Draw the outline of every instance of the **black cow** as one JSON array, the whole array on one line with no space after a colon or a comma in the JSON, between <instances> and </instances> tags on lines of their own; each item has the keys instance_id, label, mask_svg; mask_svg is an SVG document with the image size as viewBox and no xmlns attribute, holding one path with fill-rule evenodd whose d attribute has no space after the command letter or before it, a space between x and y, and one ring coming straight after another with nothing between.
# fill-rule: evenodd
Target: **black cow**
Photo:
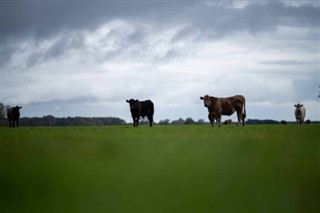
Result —
<instances>
[{"instance_id":1,"label":"black cow","mask_svg":"<svg viewBox=\"0 0 320 213\"><path fill-rule=\"evenodd\" d=\"M20 111L19 111L22 107L17 106L15 107L11 107L7 108L7 115L9 122L9 127L12 128L10 127L14 128L15 126L15 121L17 125L17 129L19 127L19 123Z\"/></svg>"},{"instance_id":2,"label":"black cow","mask_svg":"<svg viewBox=\"0 0 320 213\"><path fill-rule=\"evenodd\" d=\"M151 100L139 101L137 100L131 99L125 101L128 102L130 106L130 109L133 120L133 124L134 128L136 126L138 127L139 122L139 118L147 116L147 119L148 117L150 127L152 127L154 110L154 105L152 101Z\"/></svg>"}]
</instances>

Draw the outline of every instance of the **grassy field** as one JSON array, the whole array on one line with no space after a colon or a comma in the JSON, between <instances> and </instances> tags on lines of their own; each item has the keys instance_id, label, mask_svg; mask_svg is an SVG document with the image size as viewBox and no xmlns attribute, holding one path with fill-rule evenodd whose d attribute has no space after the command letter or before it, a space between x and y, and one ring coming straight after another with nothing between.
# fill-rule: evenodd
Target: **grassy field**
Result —
<instances>
[{"instance_id":1,"label":"grassy field","mask_svg":"<svg viewBox=\"0 0 320 213\"><path fill-rule=\"evenodd\" d=\"M214 127L204 126L186 126L155 126L151 128L144 126L134 128L130 126L94 127L61 127L47 128L43 127L31 128L24 127L18 129L0 128L0 212L320 212L320 125L266 125L239 127L233 126Z\"/></svg>"}]
</instances>

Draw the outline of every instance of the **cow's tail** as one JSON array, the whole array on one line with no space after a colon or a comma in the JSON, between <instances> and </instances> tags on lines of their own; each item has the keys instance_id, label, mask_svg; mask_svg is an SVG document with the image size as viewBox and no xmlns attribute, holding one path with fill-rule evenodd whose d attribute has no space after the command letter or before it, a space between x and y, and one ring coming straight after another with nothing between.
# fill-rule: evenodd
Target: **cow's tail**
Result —
<instances>
[{"instance_id":1,"label":"cow's tail","mask_svg":"<svg viewBox=\"0 0 320 213\"><path fill-rule=\"evenodd\" d=\"M243 123L243 125L245 125L246 111L246 107L245 100L244 98L243 109L243 117L242 115L243 119L242 117Z\"/></svg>"},{"instance_id":2,"label":"cow's tail","mask_svg":"<svg viewBox=\"0 0 320 213\"><path fill-rule=\"evenodd\" d=\"M149 109L148 117L150 124L151 127L153 122L154 109L154 105L152 101L150 100L148 101Z\"/></svg>"},{"instance_id":3,"label":"cow's tail","mask_svg":"<svg viewBox=\"0 0 320 213\"><path fill-rule=\"evenodd\" d=\"M149 100L148 102L149 108L149 112L148 110L149 113L147 114L152 115L154 114L154 106L153 102Z\"/></svg>"}]
</instances>

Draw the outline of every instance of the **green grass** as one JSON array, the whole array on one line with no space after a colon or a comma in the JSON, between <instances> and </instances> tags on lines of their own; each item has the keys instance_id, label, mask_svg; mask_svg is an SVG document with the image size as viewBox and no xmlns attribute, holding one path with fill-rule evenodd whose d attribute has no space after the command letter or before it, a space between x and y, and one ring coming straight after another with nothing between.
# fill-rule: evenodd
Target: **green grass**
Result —
<instances>
[{"instance_id":1,"label":"green grass","mask_svg":"<svg viewBox=\"0 0 320 213\"><path fill-rule=\"evenodd\" d=\"M109 127L64 127L47 128L43 127L14 129L0 128L0 212L320 212L320 125L260 125L243 127L229 126L218 127L200 126L156 126L151 128L144 126L137 128L127 126Z\"/></svg>"}]
</instances>

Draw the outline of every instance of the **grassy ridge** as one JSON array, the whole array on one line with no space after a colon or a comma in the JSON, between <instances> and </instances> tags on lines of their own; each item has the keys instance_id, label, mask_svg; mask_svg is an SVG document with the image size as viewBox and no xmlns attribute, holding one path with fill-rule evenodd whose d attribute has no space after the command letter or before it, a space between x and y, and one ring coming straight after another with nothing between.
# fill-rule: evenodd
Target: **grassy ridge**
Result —
<instances>
[{"instance_id":1,"label":"grassy ridge","mask_svg":"<svg viewBox=\"0 0 320 213\"><path fill-rule=\"evenodd\" d=\"M243 127L227 126L220 128L205 126L162 126L133 128L128 126L108 127L24 128L16 129L0 128L0 186L1 212L207 212L319 212L320 188L320 158L319 125L310 125L306 126L290 125L264 126L260 125Z\"/></svg>"}]
</instances>

